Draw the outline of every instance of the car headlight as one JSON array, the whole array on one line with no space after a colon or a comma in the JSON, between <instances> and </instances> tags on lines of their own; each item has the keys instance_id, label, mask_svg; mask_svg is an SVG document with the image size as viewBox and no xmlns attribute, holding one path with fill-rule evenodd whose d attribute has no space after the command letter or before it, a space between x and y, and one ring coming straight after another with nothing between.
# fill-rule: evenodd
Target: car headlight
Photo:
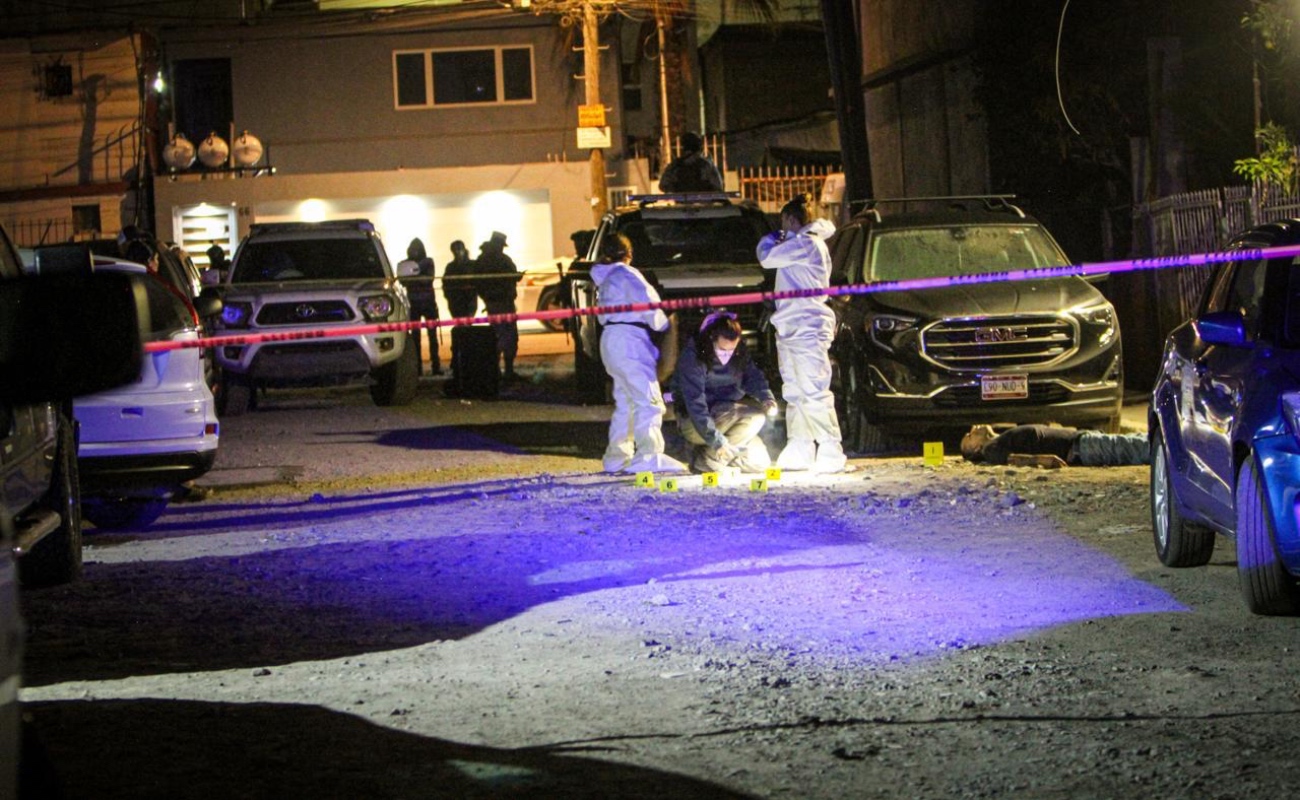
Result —
<instances>
[{"instance_id":1,"label":"car headlight","mask_svg":"<svg viewBox=\"0 0 1300 800\"><path fill-rule=\"evenodd\" d=\"M917 318L898 315L880 314L870 316L866 323L868 334L877 345L889 352L894 352L899 338L905 334L916 329L919 322Z\"/></svg>"},{"instance_id":2,"label":"car headlight","mask_svg":"<svg viewBox=\"0 0 1300 800\"><path fill-rule=\"evenodd\" d=\"M252 304L243 302L225 302L221 312L221 320L224 327L229 328L244 328L248 326L251 316Z\"/></svg>"},{"instance_id":3,"label":"car headlight","mask_svg":"<svg viewBox=\"0 0 1300 800\"><path fill-rule=\"evenodd\" d=\"M393 313L394 303L391 297L387 295L376 295L359 298L358 306L368 321L380 321L385 320Z\"/></svg>"},{"instance_id":4,"label":"car headlight","mask_svg":"<svg viewBox=\"0 0 1300 800\"><path fill-rule=\"evenodd\" d=\"M1098 338L1098 343L1103 346L1107 345L1114 338L1117 328L1114 308L1108 301L1095 305L1073 309L1071 313L1083 324L1099 329Z\"/></svg>"}]
</instances>

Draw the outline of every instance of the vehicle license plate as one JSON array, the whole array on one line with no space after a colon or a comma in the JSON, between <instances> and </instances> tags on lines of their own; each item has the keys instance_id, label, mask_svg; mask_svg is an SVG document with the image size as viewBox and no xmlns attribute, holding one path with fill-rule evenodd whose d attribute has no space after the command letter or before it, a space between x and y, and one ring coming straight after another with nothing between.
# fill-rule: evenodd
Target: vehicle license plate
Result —
<instances>
[{"instance_id":1,"label":"vehicle license plate","mask_svg":"<svg viewBox=\"0 0 1300 800\"><path fill-rule=\"evenodd\" d=\"M1029 395L1027 374L1011 375L981 376L981 399L986 401L991 400L1026 399Z\"/></svg>"}]
</instances>

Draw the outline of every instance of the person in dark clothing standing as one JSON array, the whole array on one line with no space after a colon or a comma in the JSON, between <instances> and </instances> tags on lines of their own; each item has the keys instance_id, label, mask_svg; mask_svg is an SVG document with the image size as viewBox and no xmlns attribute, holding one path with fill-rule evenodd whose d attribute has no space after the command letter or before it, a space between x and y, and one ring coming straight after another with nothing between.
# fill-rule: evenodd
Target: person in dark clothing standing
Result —
<instances>
[{"instance_id":1,"label":"person in dark clothing standing","mask_svg":"<svg viewBox=\"0 0 1300 800\"><path fill-rule=\"evenodd\" d=\"M398 265L399 275L403 276L401 282L406 287L410 303L412 320L437 320L439 316L436 298L433 287L435 268L433 260L428 257L422 240L417 237L412 239L407 248L407 259ZM430 367L432 374L437 375L442 373L440 360L437 328L428 330L430 358ZM416 331L416 342L422 345L425 331Z\"/></svg>"},{"instance_id":2,"label":"person in dark clothing standing","mask_svg":"<svg viewBox=\"0 0 1300 800\"><path fill-rule=\"evenodd\" d=\"M450 316L455 319L475 317L479 301L477 284L474 277L478 267L463 241L455 240L449 245L454 259L445 266L442 281L443 293L446 300ZM460 396L463 376L459 372L457 365L462 363L460 337L453 328L452 337L451 380L446 384L445 393L449 396Z\"/></svg>"},{"instance_id":3,"label":"person in dark clothing standing","mask_svg":"<svg viewBox=\"0 0 1300 800\"><path fill-rule=\"evenodd\" d=\"M477 309L478 295L473 276L478 268L462 240L452 241L450 248L454 259L445 266L442 282L444 295L452 318L473 317Z\"/></svg>"},{"instance_id":4,"label":"person in dark clothing standing","mask_svg":"<svg viewBox=\"0 0 1300 800\"><path fill-rule=\"evenodd\" d=\"M717 167L703 152L703 141L698 134L688 132L681 137L681 154L677 157L663 170L659 180L660 191L666 193L695 192L722 192L724 187L722 176Z\"/></svg>"},{"instance_id":5,"label":"person in dark clothing standing","mask_svg":"<svg viewBox=\"0 0 1300 800\"><path fill-rule=\"evenodd\" d=\"M517 284L523 277L510 257L505 254L504 249L507 245L507 236L500 232L493 232L489 240L481 245L476 274L479 294L483 300L488 314L514 314L516 310ZM507 381L515 381L514 363L518 348L518 328L516 320L505 322L494 322L493 327L497 335L498 355L503 361L503 378Z\"/></svg>"}]
</instances>

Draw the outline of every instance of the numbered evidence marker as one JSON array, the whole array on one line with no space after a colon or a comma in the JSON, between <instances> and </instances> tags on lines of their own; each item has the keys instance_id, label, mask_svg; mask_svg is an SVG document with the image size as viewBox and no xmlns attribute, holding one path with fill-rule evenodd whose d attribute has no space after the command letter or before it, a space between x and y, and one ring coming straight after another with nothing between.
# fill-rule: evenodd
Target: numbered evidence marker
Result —
<instances>
[{"instance_id":1,"label":"numbered evidence marker","mask_svg":"<svg viewBox=\"0 0 1300 800\"><path fill-rule=\"evenodd\" d=\"M768 491L768 482L767 478L753 478L750 482L750 492L762 492L764 493Z\"/></svg>"},{"instance_id":2,"label":"numbered evidence marker","mask_svg":"<svg viewBox=\"0 0 1300 800\"><path fill-rule=\"evenodd\" d=\"M719 474L716 472L706 472L701 475L703 488L716 488L719 484Z\"/></svg>"},{"instance_id":3,"label":"numbered evidence marker","mask_svg":"<svg viewBox=\"0 0 1300 800\"><path fill-rule=\"evenodd\" d=\"M638 472L635 476L635 486L643 488L655 488L654 472Z\"/></svg>"},{"instance_id":4,"label":"numbered evidence marker","mask_svg":"<svg viewBox=\"0 0 1300 800\"><path fill-rule=\"evenodd\" d=\"M673 477L669 477L662 480L659 485L659 491L662 493L674 493L679 491L679 486L678 479Z\"/></svg>"},{"instance_id":5,"label":"numbered evidence marker","mask_svg":"<svg viewBox=\"0 0 1300 800\"><path fill-rule=\"evenodd\" d=\"M923 463L928 466L942 466L944 458L944 450L942 442L925 442L923 445Z\"/></svg>"},{"instance_id":6,"label":"numbered evidence marker","mask_svg":"<svg viewBox=\"0 0 1300 800\"><path fill-rule=\"evenodd\" d=\"M780 467L774 466L770 466L765 471L765 477L767 481L772 482L780 481L782 477L782 471Z\"/></svg>"}]
</instances>

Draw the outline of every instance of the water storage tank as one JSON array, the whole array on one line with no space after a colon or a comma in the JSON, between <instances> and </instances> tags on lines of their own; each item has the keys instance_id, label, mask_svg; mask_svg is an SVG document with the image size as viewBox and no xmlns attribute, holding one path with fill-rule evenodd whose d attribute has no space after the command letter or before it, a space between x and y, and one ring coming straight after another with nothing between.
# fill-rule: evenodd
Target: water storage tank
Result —
<instances>
[{"instance_id":1,"label":"water storage tank","mask_svg":"<svg viewBox=\"0 0 1300 800\"><path fill-rule=\"evenodd\" d=\"M198 149L198 159L204 165L210 168L216 168L224 165L229 155L229 147L225 140L213 132L200 145Z\"/></svg>"},{"instance_id":2,"label":"water storage tank","mask_svg":"<svg viewBox=\"0 0 1300 800\"><path fill-rule=\"evenodd\" d=\"M232 149L234 165L240 168L246 168L254 166L262 157L264 150L263 145L259 139L245 130L234 140Z\"/></svg>"},{"instance_id":3,"label":"water storage tank","mask_svg":"<svg viewBox=\"0 0 1300 800\"><path fill-rule=\"evenodd\" d=\"M163 162L172 170L184 170L192 166L196 158L196 150L193 144L182 133L177 133L163 149Z\"/></svg>"}]
</instances>

